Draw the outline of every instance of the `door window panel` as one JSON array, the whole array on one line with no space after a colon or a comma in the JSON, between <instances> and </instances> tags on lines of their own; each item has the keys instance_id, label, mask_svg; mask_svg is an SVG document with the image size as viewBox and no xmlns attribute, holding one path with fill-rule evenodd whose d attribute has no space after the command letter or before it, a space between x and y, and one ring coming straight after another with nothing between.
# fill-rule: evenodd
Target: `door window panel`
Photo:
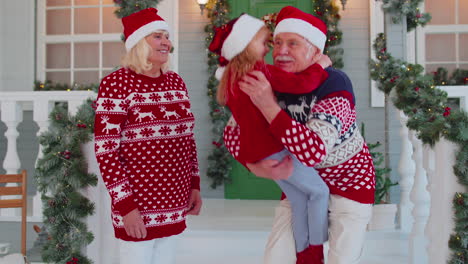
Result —
<instances>
[{"instance_id":1,"label":"door window panel","mask_svg":"<svg viewBox=\"0 0 468 264\"><path fill-rule=\"evenodd\" d=\"M425 8L426 12L430 13L432 17L431 21L427 24L431 25L435 25L454 24L455 22L455 0L443 0L445 1L438 0L425 0Z\"/></svg>"},{"instance_id":2,"label":"door window panel","mask_svg":"<svg viewBox=\"0 0 468 264\"><path fill-rule=\"evenodd\" d=\"M99 8L76 8L74 12L75 12L74 17L74 28L75 26L74 33L77 34L99 34Z\"/></svg>"},{"instance_id":3,"label":"door window panel","mask_svg":"<svg viewBox=\"0 0 468 264\"><path fill-rule=\"evenodd\" d=\"M60 9L58 10L48 10L46 14L46 34L49 35L59 35L70 34L71 32L71 19L70 21L71 15L71 10L69 9Z\"/></svg>"},{"instance_id":4,"label":"door window panel","mask_svg":"<svg viewBox=\"0 0 468 264\"><path fill-rule=\"evenodd\" d=\"M47 56L46 63L46 68L51 69L57 69L70 68L70 51L71 49L70 44L66 43L62 44L47 44L46 52Z\"/></svg>"},{"instance_id":5,"label":"door window panel","mask_svg":"<svg viewBox=\"0 0 468 264\"><path fill-rule=\"evenodd\" d=\"M75 44L74 53L75 53L74 58L74 64L75 68L98 68L99 66L99 43L77 43Z\"/></svg>"}]
</instances>

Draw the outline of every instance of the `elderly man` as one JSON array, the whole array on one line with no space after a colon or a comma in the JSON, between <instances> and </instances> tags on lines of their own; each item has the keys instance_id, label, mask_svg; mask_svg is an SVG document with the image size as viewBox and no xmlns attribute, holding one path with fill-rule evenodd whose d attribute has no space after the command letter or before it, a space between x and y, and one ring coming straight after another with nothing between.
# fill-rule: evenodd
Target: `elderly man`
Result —
<instances>
[{"instance_id":1,"label":"elderly man","mask_svg":"<svg viewBox=\"0 0 468 264\"><path fill-rule=\"evenodd\" d=\"M315 167L330 189L329 218L329 239L328 264L355 264L359 263L365 238L366 227L370 219L374 200L375 180L375 172L372 160L366 144L357 127L356 118L355 100L351 82L344 72L331 68L326 68L329 77L319 88L308 94L299 95L287 94L276 94L276 99L265 76L259 72L252 73L255 77L245 76L240 85L241 89L248 94L270 124L271 133L283 142L288 149L301 161L310 161L315 150L325 149L327 154L316 161ZM300 72L317 61L317 54L322 53L326 40L326 34L309 22L311 15L289 5L279 12L274 37L273 59L275 65L289 72ZM281 161L267 160L247 165L250 170L259 177L274 179L288 178L292 171L291 160L287 158ZM233 121L225 127L224 139L229 151L235 156L240 128ZM274 262L269 254L276 254L283 249L274 246L274 236L270 236L269 246L273 245L274 249L266 252L265 261L269 264ZM276 215L273 233L279 228L284 229L279 222L282 215ZM292 133L296 136L292 143L282 139L290 138ZM290 264L289 260L281 259L278 263ZM312 140L313 135L319 136L320 140ZM295 253L289 252L290 257Z\"/></svg>"}]
</instances>

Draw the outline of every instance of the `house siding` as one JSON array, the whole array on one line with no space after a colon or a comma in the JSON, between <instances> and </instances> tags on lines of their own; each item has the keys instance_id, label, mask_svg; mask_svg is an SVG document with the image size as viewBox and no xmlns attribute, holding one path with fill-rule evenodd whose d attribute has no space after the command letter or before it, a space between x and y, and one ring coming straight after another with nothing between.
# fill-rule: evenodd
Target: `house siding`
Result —
<instances>
[{"instance_id":1,"label":"house siding","mask_svg":"<svg viewBox=\"0 0 468 264\"><path fill-rule=\"evenodd\" d=\"M199 6L192 0L179 0L179 47L177 47L179 54L179 73L186 82L191 99L191 107L196 119L195 133L201 177L201 190L203 197L209 197L224 198L224 188L221 186L214 189L210 188L211 180L206 175L208 164L208 157L213 147L213 135L211 131L212 125L209 113L209 98L207 94L207 81L208 77L205 41L206 33L205 35L204 28L209 21L206 16L206 12L201 16Z\"/></svg>"},{"instance_id":2,"label":"house siding","mask_svg":"<svg viewBox=\"0 0 468 264\"><path fill-rule=\"evenodd\" d=\"M359 125L365 123L365 134L367 142L372 143L381 142L382 146L376 151L385 152L384 146L385 132L385 113L383 107L371 107L371 95L369 69L370 52L372 48L369 35L370 29L370 17L369 0L354 0L347 2L345 10L341 13L342 17L339 26L343 33L343 39L341 47L344 49L344 66L343 71L347 73L352 81L356 98L356 107ZM390 104L388 112L389 123L388 127L389 133L389 153L390 167L393 168L391 175L391 179L395 181L399 179L398 169L400 146L399 130L401 126L397 117L397 113L393 104ZM394 26L388 33L387 39L391 39L399 37L397 41L402 41L401 36L401 27ZM392 188L391 199L394 202L399 202L399 188ZM398 55L403 52L401 44L401 49L395 47L395 51Z\"/></svg>"},{"instance_id":3,"label":"house siding","mask_svg":"<svg viewBox=\"0 0 468 264\"><path fill-rule=\"evenodd\" d=\"M35 39L35 3L30 0L2 0L0 4L0 83L0 91L28 91L32 90L35 75L34 71L35 57L34 59Z\"/></svg>"}]
</instances>

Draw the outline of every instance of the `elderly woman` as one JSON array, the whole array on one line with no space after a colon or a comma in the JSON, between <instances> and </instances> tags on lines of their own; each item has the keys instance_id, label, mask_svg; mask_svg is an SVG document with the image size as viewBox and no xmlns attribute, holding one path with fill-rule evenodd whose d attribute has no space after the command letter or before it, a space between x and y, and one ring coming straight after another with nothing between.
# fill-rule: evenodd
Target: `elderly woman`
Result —
<instances>
[{"instance_id":1,"label":"elderly woman","mask_svg":"<svg viewBox=\"0 0 468 264\"><path fill-rule=\"evenodd\" d=\"M101 174L111 197L112 219L116 237L120 242L120 263L136 263L140 264L173 263L175 252L174 239L186 228L185 219L187 214L198 215L202 204L199 190L200 181L196 149L193 132L194 126L194 116L190 110L190 104L186 85L179 75L167 69L171 44L168 24L159 16L155 8L149 8L123 18L126 53L122 63L123 67L105 77L101 82L98 95L95 122L95 151Z\"/></svg>"}]
</instances>

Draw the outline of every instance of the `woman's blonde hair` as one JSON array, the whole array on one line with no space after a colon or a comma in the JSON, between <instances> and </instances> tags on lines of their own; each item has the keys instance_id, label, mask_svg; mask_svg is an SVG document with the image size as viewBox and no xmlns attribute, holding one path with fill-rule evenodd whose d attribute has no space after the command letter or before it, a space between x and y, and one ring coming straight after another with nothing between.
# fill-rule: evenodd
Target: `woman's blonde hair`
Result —
<instances>
[{"instance_id":1,"label":"woman's blonde hair","mask_svg":"<svg viewBox=\"0 0 468 264\"><path fill-rule=\"evenodd\" d=\"M240 80L245 74L252 70L254 66L257 61L264 58L256 58L253 54L251 45L250 44L240 53L230 60L226 67L224 72L219 83L216 96L217 100L220 105L225 105L229 96L232 96L236 93L233 91L236 82ZM262 34L271 32L266 26L263 26L256 34L252 40L259 38Z\"/></svg>"},{"instance_id":2,"label":"woman's blonde hair","mask_svg":"<svg viewBox=\"0 0 468 264\"><path fill-rule=\"evenodd\" d=\"M148 61L152 51L150 46L147 42L145 37L140 40L134 47L124 55L121 61L121 67L128 68L139 74L151 70L153 66L151 62ZM161 68L162 71L165 72L169 69L170 61L169 58L168 62L164 63ZM158 30L153 33L164 33L168 34L168 32L164 30Z\"/></svg>"}]
</instances>

